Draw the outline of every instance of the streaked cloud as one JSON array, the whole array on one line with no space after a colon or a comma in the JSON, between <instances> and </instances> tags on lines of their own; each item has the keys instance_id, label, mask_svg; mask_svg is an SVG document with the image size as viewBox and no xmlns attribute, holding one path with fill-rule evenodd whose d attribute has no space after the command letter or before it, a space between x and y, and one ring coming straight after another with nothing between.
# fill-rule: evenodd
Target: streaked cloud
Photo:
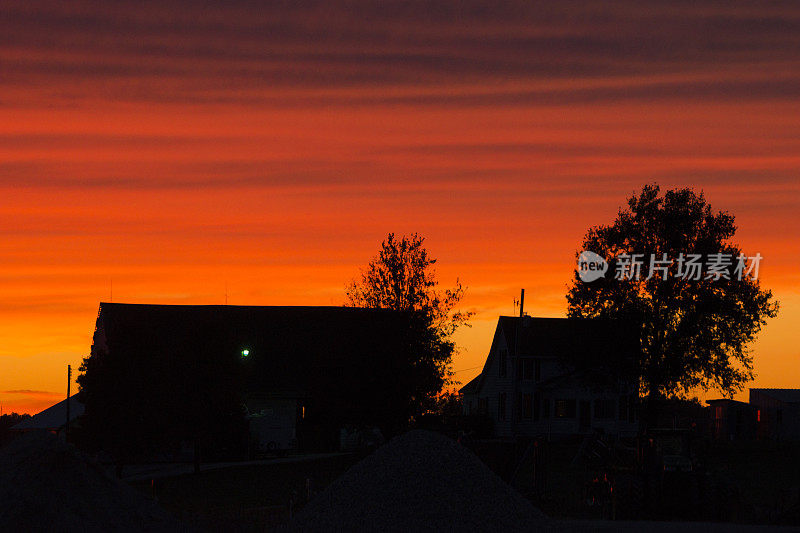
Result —
<instances>
[{"instance_id":1,"label":"streaked cloud","mask_svg":"<svg viewBox=\"0 0 800 533\"><path fill-rule=\"evenodd\" d=\"M341 304L344 284L368 261L387 232L426 234L445 286L458 276L471 288L464 306L477 310L476 328L462 336L465 347L456 368L478 366L489 346L492 322L526 286L532 313L557 317L565 307L563 296L581 236L588 226L611 221L627 195L649 182L702 189L714 207L736 214L741 246L764 254L763 279L788 304L756 352L765 386L796 386L796 370L777 371L797 357L792 328L800 318L795 254L800 203L800 5L794 2L656 1L497 2L322 0L311 2L94 1L56 2L10 0L0 3L0 293L0 380L7 391L60 390L65 363L77 367L89 348L99 300L118 301L174 303L223 303L227 286L232 304ZM0 402L33 412L51 400L0 391Z\"/></svg>"},{"instance_id":2,"label":"streaked cloud","mask_svg":"<svg viewBox=\"0 0 800 533\"><path fill-rule=\"evenodd\" d=\"M31 396L56 396L59 394L50 391L46 391L30 390L24 389L22 390L9 390L0 392L2 394L21 394Z\"/></svg>"},{"instance_id":3,"label":"streaked cloud","mask_svg":"<svg viewBox=\"0 0 800 533\"><path fill-rule=\"evenodd\" d=\"M193 2L69 2L5 2L0 21L4 83L3 95L21 99L49 97L55 105L84 100L262 104L267 105L331 104L496 105L544 105L637 99L721 98L726 99L787 98L798 96L797 60L800 49L800 7L788 1L763 6L739 2L669 3L627 1L610 3L585 0L571 3L533 2L393 2L341 1L306 3L231 2L201 9ZM428 91L434 87L461 87L460 91Z\"/></svg>"}]
</instances>

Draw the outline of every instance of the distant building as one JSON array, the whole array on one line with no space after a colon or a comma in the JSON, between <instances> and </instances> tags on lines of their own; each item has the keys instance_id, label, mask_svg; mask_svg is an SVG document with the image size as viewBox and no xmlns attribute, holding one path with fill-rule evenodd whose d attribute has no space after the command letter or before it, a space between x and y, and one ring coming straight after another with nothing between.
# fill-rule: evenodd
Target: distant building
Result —
<instances>
[{"instance_id":1,"label":"distant building","mask_svg":"<svg viewBox=\"0 0 800 533\"><path fill-rule=\"evenodd\" d=\"M756 438L757 424L757 409L751 404L730 399L716 399L707 401L710 407L710 425L711 437L716 440L724 441L743 440L751 440Z\"/></svg>"},{"instance_id":2,"label":"distant building","mask_svg":"<svg viewBox=\"0 0 800 533\"><path fill-rule=\"evenodd\" d=\"M17 433L24 433L32 431L47 431L63 438L67 419L67 404L69 400L69 421L72 423L80 416L84 413L84 404L78 400L78 394L74 394L68 399L63 400L31 417L26 419L10 428L11 431Z\"/></svg>"},{"instance_id":3,"label":"distant building","mask_svg":"<svg viewBox=\"0 0 800 533\"><path fill-rule=\"evenodd\" d=\"M638 349L638 339L617 322L587 319L545 318L501 316L498 321L490 351L481 373L461 389L465 414L484 414L492 418L497 437L531 437L544 436L557 437L590 433L597 430L613 435L632 436L638 431L636 384L618 382L614 387L594 381L592 375L580 375L571 370L569 360L585 354L630 353L632 357Z\"/></svg>"},{"instance_id":4,"label":"distant building","mask_svg":"<svg viewBox=\"0 0 800 533\"><path fill-rule=\"evenodd\" d=\"M751 388L749 402L756 411L759 438L786 441L800 441L800 389Z\"/></svg>"}]
</instances>

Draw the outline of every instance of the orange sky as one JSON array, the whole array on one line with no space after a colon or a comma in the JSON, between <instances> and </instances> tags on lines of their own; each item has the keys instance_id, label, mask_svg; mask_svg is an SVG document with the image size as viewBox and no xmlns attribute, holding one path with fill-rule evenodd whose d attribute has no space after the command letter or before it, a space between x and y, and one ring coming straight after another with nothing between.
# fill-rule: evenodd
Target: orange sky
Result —
<instances>
[{"instance_id":1,"label":"orange sky","mask_svg":"<svg viewBox=\"0 0 800 533\"><path fill-rule=\"evenodd\" d=\"M98 303L109 299L113 279L113 301L144 303L224 303L226 283L231 305L338 305L344 301L344 286L371 257L388 232L424 234L445 286L459 276L469 289L463 306L477 311L473 328L459 335L463 350L454 363L462 382L474 377L485 357L498 314L512 314L512 300L525 286L527 311L538 316L564 316L574 253L589 225L611 222L627 196L647 182L702 189L714 208L733 212L739 227L736 239L748 253L762 253L761 284L773 290L783 307L755 344L757 387L800 387L800 283L796 265L800 199L800 7L778 3L756 9L729 2L694 4L617 3L613 13L605 3L576 2L568 12L552 4L509 2L501 9L488 3L349 3L323 2L317 8L265 7L236 2L201 11L182 3L4 3L0 11L0 343L0 401L4 412L35 412L64 396L66 363L77 367L89 349Z\"/></svg>"}]
</instances>

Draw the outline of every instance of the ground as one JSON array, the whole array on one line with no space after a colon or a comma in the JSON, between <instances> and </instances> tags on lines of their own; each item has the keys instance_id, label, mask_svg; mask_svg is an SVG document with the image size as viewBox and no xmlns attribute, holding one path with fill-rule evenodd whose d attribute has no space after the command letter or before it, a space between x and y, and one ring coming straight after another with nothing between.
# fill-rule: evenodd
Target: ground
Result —
<instances>
[{"instance_id":1,"label":"ground","mask_svg":"<svg viewBox=\"0 0 800 533\"><path fill-rule=\"evenodd\" d=\"M800 446L764 444L714 446L701 453L700 472L691 476L674 477L664 485L662 515L649 517L663 520L665 509L675 513L670 517L682 522L647 522L648 530L666 531L731 531L734 523L740 531L759 531L743 526L750 524L800 526ZM288 522L290 510L295 514L313 494L319 492L361 458L354 455L338 455L296 462L261 461L255 464L229 467L157 479L132 481L132 485L147 494L156 496L160 504L186 521L202 528L214 530L262 531ZM531 481L533 474L527 466L516 470L487 461L502 477L514 485L548 515L559 520L556 524L562 530L642 530L644 523L638 522L629 495L641 489L633 483L634 475L619 468L615 473L619 500L615 511L618 522L597 521L610 516L611 506L587 502L587 484L599 470L573 462L578 443L550 447L544 492L533 492Z\"/></svg>"},{"instance_id":2,"label":"ground","mask_svg":"<svg viewBox=\"0 0 800 533\"><path fill-rule=\"evenodd\" d=\"M309 497L320 491L361 458L354 455L336 455L328 457L296 462L275 461L201 471L199 475L187 474L150 480L142 479L130 482L132 486L156 498L160 504L186 522L204 529L235 531L259 531L288 522L290 509L294 512L305 504Z\"/></svg>"}]
</instances>

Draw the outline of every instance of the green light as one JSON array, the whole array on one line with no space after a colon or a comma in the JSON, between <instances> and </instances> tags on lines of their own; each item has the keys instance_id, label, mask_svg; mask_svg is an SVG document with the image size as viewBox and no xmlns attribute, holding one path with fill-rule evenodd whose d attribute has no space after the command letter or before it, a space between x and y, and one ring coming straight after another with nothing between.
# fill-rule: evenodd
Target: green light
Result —
<instances>
[{"instance_id":1,"label":"green light","mask_svg":"<svg viewBox=\"0 0 800 533\"><path fill-rule=\"evenodd\" d=\"M250 352L249 349L245 349L241 351L242 357L246 357L249 356Z\"/></svg>"}]
</instances>

